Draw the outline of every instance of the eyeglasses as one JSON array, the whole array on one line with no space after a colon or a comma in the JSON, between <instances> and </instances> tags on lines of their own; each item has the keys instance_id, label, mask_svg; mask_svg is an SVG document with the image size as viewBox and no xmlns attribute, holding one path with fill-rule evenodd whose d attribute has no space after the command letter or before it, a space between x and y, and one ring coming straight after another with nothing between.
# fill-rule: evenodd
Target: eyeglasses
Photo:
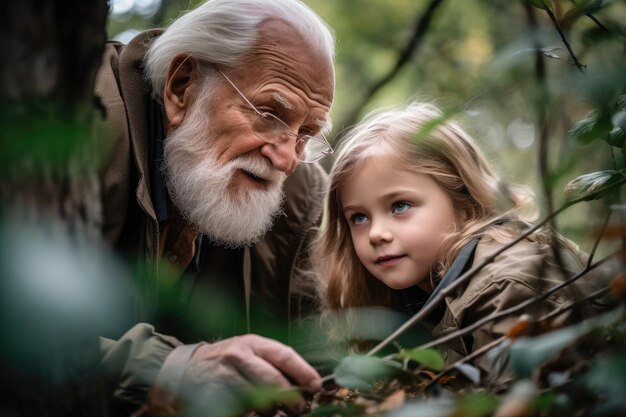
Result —
<instances>
[{"instance_id":1,"label":"eyeglasses","mask_svg":"<svg viewBox=\"0 0 626 417\"><path fill-rule=\"evenodd\" d=\"M273 144L281 142L287 139L290 135L296 137L296 144L295 149L298 160L305 163L314 163L329 155L335 153L327 140L321 132L316 136L294 134L286 123L274 115L268 112L262 112L257 109L233 83L221 70L216 69L238 93L257 115L256 119L251 124L253 133L260 139L267 143Z\"/></svg>"}]
</instances>

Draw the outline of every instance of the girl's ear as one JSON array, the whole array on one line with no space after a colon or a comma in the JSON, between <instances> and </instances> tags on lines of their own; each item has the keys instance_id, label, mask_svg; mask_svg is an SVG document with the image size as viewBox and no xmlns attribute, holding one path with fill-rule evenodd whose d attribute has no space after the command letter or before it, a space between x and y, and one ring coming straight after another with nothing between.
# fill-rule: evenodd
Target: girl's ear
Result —
<instances>
[{"instance_id":1,"label":"girl's ear","mask_svg":"<svg viewBox=\"0 0 626 417\"><path fill-rule=\"evenodd\" d=\"M194 58L188 55L182 54L176 56L172 61L169 68L166 82L164 88L163 97L165 114L167 119L167 130L178 127L182 122L191 105L194 95L196 82L198 77L198 65Z\"/></svg>"}]
</instances>

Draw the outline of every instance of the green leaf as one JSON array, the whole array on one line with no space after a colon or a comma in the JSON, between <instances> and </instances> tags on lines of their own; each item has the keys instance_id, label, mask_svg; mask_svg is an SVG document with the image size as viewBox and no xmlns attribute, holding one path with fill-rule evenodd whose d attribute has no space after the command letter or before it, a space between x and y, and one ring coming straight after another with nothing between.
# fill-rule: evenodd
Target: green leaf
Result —
<instances>
[{"instance_id":1,"label":"green leaf","mask_svg":"<svg viewBox=\"0 0 626 417\"><path fill-rule=\"evenodd\" d=\"M593 13L601 9L604 5L603 6L604 0L584 0L576 3L571 9L567 11L561 19L561 22L572 22L576 20L583 15Z\"/></svg>"},{"instance_id":2,"label":"green leaf","mask_svg":"<svg viewBox=\"0 0 626 417\"><path fill-rule=\"evenodd\" d=\"M513 371L519 378L528 378L536 370L556 356L566 347L574 343L578 338L583 336L596 328L611 325L621 318L621 309L616 310L584 321L580 323L536 337L525 337L517 339L511 346L510 353L510 363Z\"/></svg>"},{"instance_id":3,"label":"green leaf","mask_svg":"<svg viewBox=\"0 0 626 417\"><path fill-rule=\"evenodd\" d=\"M626 142L626 131L619 127L615 127L609 134L606 140L610 145L621 148L624 147L624 143Z\"/></svg>"},{"instance_id":4,"label":"green leaf","mask_svg":"<svg viewBox=\"0 0 626 417\"><path fill-rule=\"evenodd\" d=\"M576 122L574 126L570 129L568 133L572 136L578 138L583 141L585 141L586 136L590 134L593 130L595 126L597 115L594 115Z\"/></svg>"},{"instance_id":5,"label":"green leaf","mask_svg":"<svg viewBox=\"0 0 626 417\"><path fill-rule=\"evenodd\" d=\"M599 117L597 112L590 116L577 122L568 132L569 136L574 138L580 142L580 143L587 144L599 138L603 138L607 137L612 127L607 117Z\"/></svg>"},{"instance_id":6,"label":"green leaf","mask_svg":"<svg viewBox=\"0 0 626 417\"><path fill-rule=\"evenodd\" d=\"M298 389L280 389L275 387L265 386L254 386L249 392L245 393L243 400L249 407L250 409L259 410L265 410L269 409L277 404L291 404L295 403L300 399L300 395Z\"/></svg>"},{"instance_id":7,"label":"green leaf","mask_svg":"<svg viewBox=\"0 0 626 417\"><path fill-rule=\"evenodd\" d=\"M550 7L551 1L549 0L528 0L529 3L533 6L540 9L544 10L548 10Z\"/></svg>"},{"instance_id":8,"label":"green leaf","mask_svg":"<svg viewBox=\"0 0 626 417\"><path fill-rule=\"evenodd\" d=\"M622 352L600 358L583 378L583 382L587 390L598 394L602 399L596 410L598 415L622 415L626 409L624 402L624 393L626 390L626 363L626 355Z\"/></svg>"},{"instance_id":9,"label":"green leaf","mask_svg":"<svg viewBox=\"0 0 626 417\"><path fill-rule=\"evenodd\" d=\"M435 371L439 371L443 370L445 366L445 362L440 352L435 349L415 349L407 350L403 349L400 353L401 357L405 359L409 359L417 363Z\"/></svg>"},{"instance_id":10,"label":"green leaf","mask_svg":"<svg viewBox=\"0 0 626 417\"><path fill-rule=\"evenodd\" d=\"M622 110L614 114L611 119L612 123L614 127L618 127L624 130L626 130L626 110Z\"/></svg>"},{"instance_id":11,"label":"green leaf","mask_svg":"<svg viewBox=\"0 0 626 417\"><path fill-rule=\"evenodd\" d=\"M356 355L343 358L334 371L335 381L340 385L352 389L356 389L366 391L371 390L373 383L383 380L388 380L393 378L410 379L415 379L414 375L404 371L399 363L378 358L372 356Z\"/></svg>"},{"instance_id":12,"label":"green leaf","mask_svg":"<svg viewBox=\"0 0 626 417\"><path fill-rule=\"evenodd\" d=\"M623 170L619 171L611 170L606 170L582 175L571 181L565 186L564 193L566 199L571 200L584 197L587 201L598 199L604 195L603 190L615 184L620 181L624 180L624 174Z\"/></svg>"},{"instance_id":13,"label":"green leaf","mask_svg":"<svg viewBox=\"0 0 626 417\"><path fill-rule=\"evenodd\" d=\"M480 417L492 415L499 404L500 400L496 395L485 393L476 393L474 394L467 394L462 397L459 402L459 410L457 415L468 417Z\"/></svg>"},{"instance_id":14,"label":"green leaf","mask_svg":"<svg viewBox=\"0 0 626 417\"><path fill-rule=\"evenodd\" d=\"M619 111L620 110L626 110L626 94L624 94L617 97L616 103Z\"/></svg>"},{"instance_id":15,"label":"green leaf","mask_svg":"<svg viewBox=\"0 0 626 417\"><path fill-rule=\"evenodd\" d=\"M540 394L535 403L536 410L538 411L540 415L550 415L549 411L555 406L557 395L554 391L548 391Z\"/></svg>"},{"instance_id":16,"label":"green leaf","mask_svg":"<svg viewBox=\"0 0 626 417\"><path fill-rule=\"evenodd\" d=\"M387 417L413 417L417 416L440 417L448 417L453 415L457 410L458 406L454 400L450 397L429 400L431 401L417 401L406 404L404 407L386 414Z\"/></svg>"},{"instance_id":17,"label":"green leaf","mask_svg":"<svg viewBox=\"0 0 626 417\"><path fill-rule=\"evenodd\" d=\"M363 406L351 403L345 403L341 404L324 404L314 409L311 413L306 416L311 417L326 417L330 416L351 417L362 416L364 413L364 408Z\"/></svg>"}]
</instances>

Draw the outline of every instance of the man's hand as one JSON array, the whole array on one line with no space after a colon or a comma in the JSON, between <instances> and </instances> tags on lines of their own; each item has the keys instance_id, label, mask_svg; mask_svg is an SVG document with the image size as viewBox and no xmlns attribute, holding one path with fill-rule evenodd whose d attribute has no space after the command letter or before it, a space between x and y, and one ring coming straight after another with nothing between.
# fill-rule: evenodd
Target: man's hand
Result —
<instances>
[{"instance_id":1,"label":"man's hand","mask_svg":"<svg viewBox=\"0 0 626 417\"><path fill-rule=\"evenodd\" d=\"M312 392L319 391L322 383L319 374L301 357L292 348L274 340L256 335L250 334L231 338L210 344L203 344L196 349L187 363L177 392L169 392L164 387L154 386L150 393L148 403L136 416L168 416L186 414L184 410L200 410L201 414L230 415L246 405L241 403L241 394L256 385L269 386L281 389L288 389L296 387ZM296 401L287 405L294 410L301 411L306 404L299 394Z\"/></svg>"},{"instance_id":2,"label":"man's hand","mask_svg":"<svg viewBox=\"0 0 626 417\"><path fill-rule=\"evenodd\" d=\"M213 378L220 380L239 381L243 384L257 383L287 389L296 385L307 391L314 392L321 388L321 379L318 373L290 347L271 339L266 338L256 335L251 334L229 338L215 343L200 346L191 357L188 373L193 378ZM205 369L208 374L204 375L197 371Z\"/></svg>"}]
</instances>

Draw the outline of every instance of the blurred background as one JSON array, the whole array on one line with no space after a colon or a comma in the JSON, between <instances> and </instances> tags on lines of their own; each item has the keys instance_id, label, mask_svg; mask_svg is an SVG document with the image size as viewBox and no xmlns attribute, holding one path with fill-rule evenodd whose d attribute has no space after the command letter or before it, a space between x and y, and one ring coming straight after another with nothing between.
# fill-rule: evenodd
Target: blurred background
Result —
<instances>
[{"instance_id":1,"label":"blurred background","mask_svg":"<svg viewBox=\"0 0 626 417\"><path fill-rule=\"evenodd\" d=\"M322 16L335 31L337 39L337 71L336 98L331 115L335 126L330 138L336 145L344 131L373 109L383 106L401 106L414 99L433 101L457 117L482 146L505 180L528 185L535 190L541 202L542 215L563 201L562 190L569 181L585 173L622 168L621 143L613 147L607 143L608 133L618 125L609 119L621 112L616 100L624 93L626 66L626 2L597 0L549 1L550 14L543 10L541 1L476 0L453 1L437 0L344 0L340 1L308 0L308 4ZM184 10L196 6L198 0L111 0L107 28L109 37L126 43L141 30L164 26ZM569 209L558 221L559 229L589 250L596 227L589 227L602 207L589 204ZM585 138L570 132L575 125L594 112L603 116L606 126ZM571 49L569 53L563 37ZM325 161L327 169L332 161Z\"/></svg>"}]
</instances>

